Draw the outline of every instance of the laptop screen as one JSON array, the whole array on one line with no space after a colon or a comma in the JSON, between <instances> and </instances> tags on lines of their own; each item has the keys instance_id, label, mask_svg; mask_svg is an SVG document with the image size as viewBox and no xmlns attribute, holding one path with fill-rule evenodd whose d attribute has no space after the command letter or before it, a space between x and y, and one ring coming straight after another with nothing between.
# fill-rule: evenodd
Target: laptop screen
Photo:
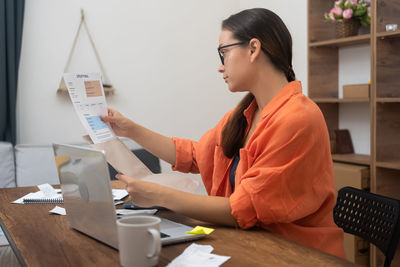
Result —
<instances>
[{"instance_id":1,"label":"laptop screen","mask_svg":"<svg viewBox=\"0 0 400 267\"><path fill-rule=\"evenodd\" d=\"M91 148L66 145L54 144L53 147L63 195L64 203L67 215L67 220L71 227L77 230L95 238L113 247L117 248L118 243L117 241L116 218L107 162L103 151L97 150Z\"/></svg>"}]
</instances>

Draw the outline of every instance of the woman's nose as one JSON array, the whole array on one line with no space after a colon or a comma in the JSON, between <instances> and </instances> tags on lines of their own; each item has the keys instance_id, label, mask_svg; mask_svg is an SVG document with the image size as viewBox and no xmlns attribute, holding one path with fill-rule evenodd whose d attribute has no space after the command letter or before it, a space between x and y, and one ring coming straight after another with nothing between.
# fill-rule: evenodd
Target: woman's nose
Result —
<instances>
[{"instance_id":1,"label":"woman's nose","mask_svg":"<svg viewBox=\"0 0 400 267\"><path fill-rule=\"evenodd\" d=\"M220 64L220 66L218 68L218 72L223 73L224 71L224 65Z\"/></svg>"}]
</instances>

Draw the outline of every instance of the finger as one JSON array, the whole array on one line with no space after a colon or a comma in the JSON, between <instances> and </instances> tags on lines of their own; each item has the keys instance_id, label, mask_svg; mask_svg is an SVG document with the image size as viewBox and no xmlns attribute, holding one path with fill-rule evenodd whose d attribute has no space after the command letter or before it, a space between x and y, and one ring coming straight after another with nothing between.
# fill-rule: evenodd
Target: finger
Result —
<instances>
[{"instance_id":1,"label":"finger","mask_svg":"<svg viewBox=\"0 0 400 267\"><path fill-rule=\"evenodd\" d=\"M99 117L105 122L111 122L111 123L116 121L117 120L113 117L109 116L103 116L103 115Z\"/></svg>"},{"instance_id":2,"label":"finger","mask_svg":"<svg viewBox=\"0 0 400 267\"><path fill-rule=\"evenodd\" d=\"M108 115L111 116L117 111L111 108L108 108Z\"/></svg>"},{"instance_id":3,"label":"finger","mask_svg":"<svg viewBox=\"0 0 400 267\"><path fill-rule=\"evenodd\" d=\"M122 182L126 184L128 184L128 182L133 180L134 179L121 173L118 173L115 177Z\"/></svg>"}]
</instances>

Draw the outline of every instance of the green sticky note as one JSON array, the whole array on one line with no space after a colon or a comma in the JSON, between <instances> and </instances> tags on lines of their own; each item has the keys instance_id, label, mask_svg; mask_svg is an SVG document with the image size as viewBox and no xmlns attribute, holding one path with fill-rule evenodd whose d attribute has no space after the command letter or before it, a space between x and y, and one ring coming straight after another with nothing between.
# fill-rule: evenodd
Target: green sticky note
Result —
<instances>
[{"instance_id":1,"label":"green sticky note","mask_svg":"<svg viewBox=\"0 0 400 267\"><path fill-rule=\"evenodd\" d=\"M213 232L214 230L215 229L199 226L197 226L190 231L186 232L188 234L205 234L207 235Z\"/></svg>"}]
</instances>

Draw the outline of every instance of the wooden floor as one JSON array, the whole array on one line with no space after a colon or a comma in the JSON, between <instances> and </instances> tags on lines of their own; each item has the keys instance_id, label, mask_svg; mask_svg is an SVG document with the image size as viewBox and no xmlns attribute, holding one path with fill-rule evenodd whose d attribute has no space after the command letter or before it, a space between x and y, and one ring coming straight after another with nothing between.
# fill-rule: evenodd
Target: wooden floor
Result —
<instances>
[{"instance_id":1,"label":"wooden floor","mask_svg":"<svg viewBox=\"0 0 400 267\"><path fill-rule=\"evenodd\" d=\"M20 265L11 248L9 245L7 240L5 236L4 235L0 235L0 266L15 267L20 267Z\"/></svg>"}]
</instances>

